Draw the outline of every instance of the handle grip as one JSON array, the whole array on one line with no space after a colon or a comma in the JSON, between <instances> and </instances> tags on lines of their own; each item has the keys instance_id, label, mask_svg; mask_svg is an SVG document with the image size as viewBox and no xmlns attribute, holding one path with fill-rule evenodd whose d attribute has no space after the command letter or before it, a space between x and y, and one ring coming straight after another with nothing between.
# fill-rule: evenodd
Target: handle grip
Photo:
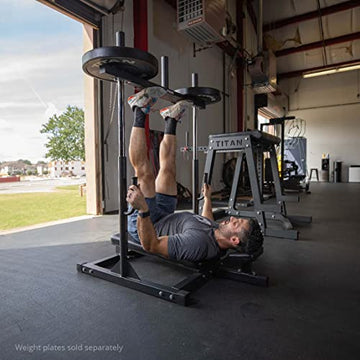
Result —
<instances>
[{"instance_id":1,"label":"handle grip","mask_svg":"<svg viewBox=\"0 0 360 360\"><path fill-rule=\"evenodd\" d=\"M209 185L208 180L208 173L204 173L203 183ZM204 199L204 195L203 194L199 196L198 201L200 201Z\"/></svg>"},{"instance_id":2,"label":"handle grip","mask_svg":"<svg viewBox=\"0 0 360 360\"><path fill-rule=\"evenodd\" d=\"M132 185L134 185L138 187L138 178L135 176L133 176L132 179ZM131 208L131 209L125 212L124 213L125 216L128 216L134 213L135 209L133 208Z\"/></svg>"}]
</instances>

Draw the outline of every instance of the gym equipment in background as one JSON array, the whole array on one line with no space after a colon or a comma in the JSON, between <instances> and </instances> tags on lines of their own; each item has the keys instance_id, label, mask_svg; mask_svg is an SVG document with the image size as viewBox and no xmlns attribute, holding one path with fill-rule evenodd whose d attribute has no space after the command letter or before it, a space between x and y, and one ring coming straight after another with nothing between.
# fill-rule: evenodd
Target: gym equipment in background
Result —
<instances>
[{"instance_id":1,"label":"gym equipment in background","mask_svg":"<svg viewBox=\"0 0 360 360\"><path fill-rule=\"evenodd\" d=\"M302 136L306 130L302 130L303 126L294 123L296 118L293 115L288 117L276 118L269 119L269 122L261 124L261 132L266 127L274 126L272 127L280 126L280 167L279 174L282 188L285 190L291 190L300 192L304 191L309 194L309 182L306 175L307 174L306 167L306 139ZM288 138L285 140L285 125L288 121L292 124L288 129ZM269 172L266 172L265 180L267 184L271 183L273 181L271 176L267 176ZM296 128L296 131L291 130Z\"/></svg>"},{"instance_id":2,"label":"gym equipment in background","mask_svg":"<svg viewBox=\"0 0 360 360\"><path fill-rule=\"evenodd\" d=\"M292 162L296 165L296 169L297 175L302 175L306 176L307 172L307 166L306 162L307 154L307 139L304 137L294 137L290 139L284 139L284 161Z\"/></svg>"},{"instance_id":3,"label":"gym equipment in background","mask_svg":"<svg viewBox=\"0 0 360 360\"><path fill-rule=\"evenodd\" d=\"M329 154L322 154L321 165L320 178L322 182L329 182L330 168L330 158Z\"/></svg>"},{"instance_id":4,"label":"gym equipment in background","mask_svg":"<svg viewBox=\"0 0 360 360\"><path fill-rule=\"evenodd\" d=\"M293 228L292 222L310 223L313 218L305 216L288 216L287 214L285 201L299 201L299 196L284 196L281 187L276 156L275 145L280 144L280 139L267 133L256 130L246 132L212 135L209 138L209 143L204 172L207 176L207 181L210 185L213 172L215 157L217 153L230 152L235 152L238 154L228 206L226 210L219 210L220 218L225 214L241 217L251 217L257 219L264 235L269 236L293 239L298 239L298 231ZM243 160L245 160L247 165L252 195L252 199L251 206L245 209L237 204L237 194ZM264 157L264 153L270 153L270 160L272 177L274 182L275 198L266 199L264 196L263 185ZM269 227L268 220L279 223L281 226ZM200 203L200 210L203 206L203 199Z\"/></svg>"},{"instance_id":5,"label":"gym equipment in background","mask_svg":"<svg viewBox=\"0 0 360 360\"><path fill-rule=\"evenodd\" d=\"M333 164L333 168L332 175L333 181L334 183L338 183L342 181L342 161L334 161Z\"/></svg>"}]
</instances>

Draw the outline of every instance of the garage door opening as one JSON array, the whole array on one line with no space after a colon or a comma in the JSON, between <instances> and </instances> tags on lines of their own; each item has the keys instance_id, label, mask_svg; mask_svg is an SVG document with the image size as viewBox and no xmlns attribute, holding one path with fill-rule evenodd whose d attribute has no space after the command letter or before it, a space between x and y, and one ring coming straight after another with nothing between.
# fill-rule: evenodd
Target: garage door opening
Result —
<instances>
[{"instance_id":1,"label":"garage door opening","mask_svg":"<svg viewBox=\"0 0 360 360\"><path fill-rule=\"evenodd\" d=\"M0 44L2 51L0 63L0 204L2 211L0 217L0 231L52 221L86 214L85 179L86 164L84 157L84 80L81 65L81 59L83 52L83 24L36 1L17 0L3 2L0 26ZM75 144L82 149L76 149L76 155L63 153L70 144ZM70 116L70 120L62 134L59 130ZM60 141L51 143L50 138L56 138ZM63 143L67 145L61 150Z\"/></svg>"}]
</instances>

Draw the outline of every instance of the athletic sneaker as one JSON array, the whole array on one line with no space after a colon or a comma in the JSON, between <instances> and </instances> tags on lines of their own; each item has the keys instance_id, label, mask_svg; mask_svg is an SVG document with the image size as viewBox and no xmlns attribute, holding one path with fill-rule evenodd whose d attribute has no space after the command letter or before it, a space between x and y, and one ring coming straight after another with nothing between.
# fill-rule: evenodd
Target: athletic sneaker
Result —
<instances>
[{"instance_id":1,"label":"athletic sneaker","mask_svg":"<svg viewBox=\"0 0 360 360\"><path fill-rule=\"evenodd\" d=\"M171 106L164 108L160 110L160 115L165 119L168 117L178 120L182 117L186 110L190 105L189 101L184 100L182 100Z\"/></svg>"},{"instance_id":2,"label":"athletic sneaker","mask_svg":"<svg viewBox=\"0 0 360 360\"><path fill-rule=\"evenodd\" d=\"M165 88L159 87L150 87L144 89L128 98L128 103L132 109L136 106L137 107L141 108L142 111L146 114L150 113L150 108L157 102L158 98L162 97L166 92Z\"/></svg>"}]
</instances>

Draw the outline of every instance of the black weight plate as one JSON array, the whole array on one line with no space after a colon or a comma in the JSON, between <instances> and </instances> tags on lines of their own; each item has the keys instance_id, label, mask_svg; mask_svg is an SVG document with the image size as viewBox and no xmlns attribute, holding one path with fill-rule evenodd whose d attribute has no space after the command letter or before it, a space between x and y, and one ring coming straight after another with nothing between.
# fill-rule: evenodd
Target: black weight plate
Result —
<instances>
[{"instance_id":1,"label":"black weight plate","mask_svg":"<svg viewBox=\"0 0 360 360\"><path fill-rule=\"evenodd\" d=\"M96 48L85 53L82 58L82 68L85 73L93 77L103 80L112 81L116 81L113 75L99 71L102 65L110 64L115 67L117 67L122 71L130 74L139 78L149 80L158 74L158 61L154 56L147 52L135 48L123 47L104 47Z\"/></svg>"},{"instance_id":2,"label":"black weight plate","mask_svg":"<svg viewBox=\"0 0 360 360\"><path fill-rule=\"evenodd\" d=\"M183 88L175 90L177 92L181 94L186 96L198 98L207 105L219 102L221 99L220 91L216 89L207 87L189 87L187 88Z\"/></svg>"}]
</instances>

